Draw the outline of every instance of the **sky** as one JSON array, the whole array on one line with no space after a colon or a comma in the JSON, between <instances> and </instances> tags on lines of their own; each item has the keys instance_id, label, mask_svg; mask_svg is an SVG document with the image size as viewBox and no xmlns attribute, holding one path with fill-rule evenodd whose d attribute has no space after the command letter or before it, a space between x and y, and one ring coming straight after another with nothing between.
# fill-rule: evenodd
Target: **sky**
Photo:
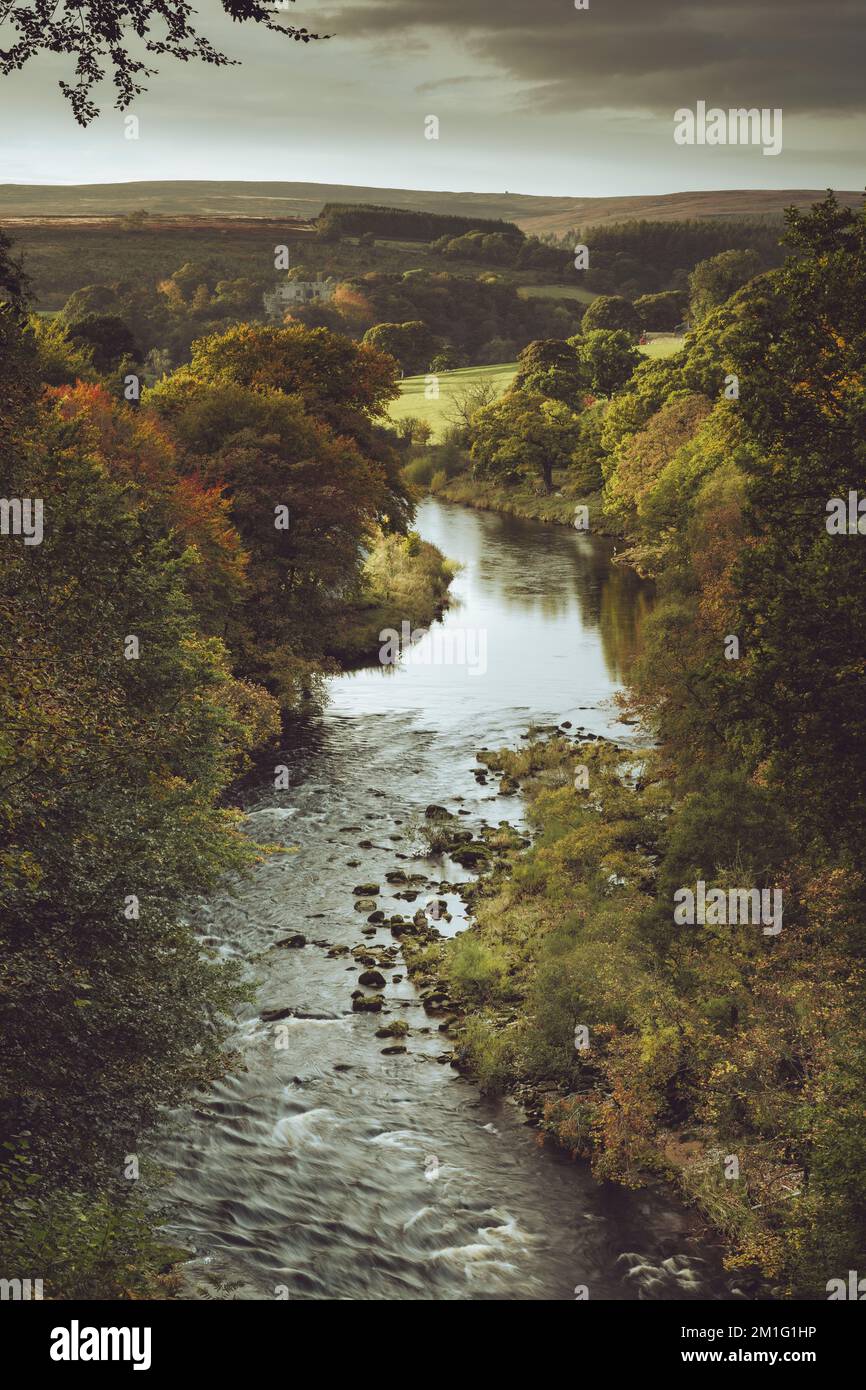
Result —
<instances>
[{"instance_id":1,"label":"sky","mask_svg":"<svg viewBox=\"0 0 866 1390\"><path fill-rule=\"evenodd\" d=\"M866 0L591 0L580 10L574 0L299 0L286 8L285 21L334 35L323 43L298 44L254 24L232 24L218 0L192 0L198 30L241 65L222 68L164 57L155 61L160 70L129 109L138 119L138 140L129 140L109 82L100 91L104 114L84 131L76 125L56 82L71 75L73 58L40 53L21 70L0 78L0 183L93 183L153 179L275 179L441 190L501 191L582 197L728 188L863 188L866 183ZM675 112L701 102L710 107L782 110L782 153L765 156L760 145L685 145L674 142ZM438 119L438 139L426 138L430 115ZM0 26L0 48L10 41L8 23Z\"/></svg>"}]
</instances>

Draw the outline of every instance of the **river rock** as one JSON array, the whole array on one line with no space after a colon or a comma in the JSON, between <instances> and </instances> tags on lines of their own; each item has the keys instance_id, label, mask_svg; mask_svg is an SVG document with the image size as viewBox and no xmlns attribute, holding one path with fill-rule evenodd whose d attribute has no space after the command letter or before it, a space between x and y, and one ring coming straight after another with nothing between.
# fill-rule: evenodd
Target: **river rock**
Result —
<instances>
[{"instance_id":1,"label":"river rock","mask_svg":"<svg viewBox=\"0 0 866 1390\"><path fill-rule=\"evenodd\" d=\"M463 868L473 868L486 863L488 856L487 846L482 845L462 845L449 851L450 857Z\"/></svg>"},{"instance_id":2,"label":"river rock","mask_svg":"<svg viewBox=\"0 0 866 1390\"><path fill-rule=\"evenodd\" d=\"M367 883L355 887L352 891L354 897L369 897L378 895L380 888L379 883Z\"/></svg>"},{"instance_id":3,"label":"river rock","mask_svg":"<svg viewBox=\"0 0 866 1390\"><path fill-rule=\"evenodd\" d=\"M427 806L424 813L427 820L449 820L454 819L453 815L445 807L436 804L432 804Z\"/></svg>"},{"instance_id":4,"label":"river rock","mask_svg":"<svg viewBox=\"0 0 866 1390\"><path fill-rule=\"evenodd\" d=\"M380 1012L384 1003L384 997L380 994L365 996L359 994L353 998L352 1007L353 1011L364 1012Z\"/></svg>"},{"instance_id":5,"label":"river rock","mask_svg":"<svg viewBox=\"0 0 866 1390\"><path fill-rule=\"evenodd\" d=\"M354 909L359 912L370 912L376 910L376 900L362 897L357 899L354 904Z\"/></svg>"},{"instance_id":6,"label":"river rock","mask_svg":"<svg viewBox=\"0 0 866 1390\"><path fill-rule=\"evenodd\" d=\"M301 934L296 934L289 937L284 938L274 943L275 947L280 948L301 948L307 945L306 937Z\"/></svg>"},{"instance_id":7,"label":"river rock","mask_svg":"<svg viewBox=\"0 0 866 1390\"><path fill-rule=\"evenodd\" d=\"M379 989L384 987L386 983L384 976L377 969L366 969L359 977L359 983L364 986L373 987Z\"/></svg>"},{"instance_id":8,"label":"river rock","mask_svg":"<svg viewBox=\"0 0 866 1390\"><path fill-rule=\"evenodd\" d=\"M403 1020L395 1020L377 1029L375 1036L379 1039L394 1037L400 1038L406 1036L409 1031L409 1025Z\"/></svg>"},{"instance_id":9,"label":"river rock","mask_svg":"<svg viewBox=\"0 0 866 1390\"><path fill-rule=\"evenodd\" d=\"M396 1055L405 1054L407 1051L407 1047L403 1044L394 1044L381 1049L382 1055Z\"/></svg>"}]
</instances>

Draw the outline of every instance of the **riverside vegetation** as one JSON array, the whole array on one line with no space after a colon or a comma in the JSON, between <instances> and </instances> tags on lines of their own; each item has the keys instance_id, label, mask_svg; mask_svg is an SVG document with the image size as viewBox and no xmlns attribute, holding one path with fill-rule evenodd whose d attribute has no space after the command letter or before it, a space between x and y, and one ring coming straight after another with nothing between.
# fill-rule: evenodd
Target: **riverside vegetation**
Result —
<instances>
[{"instance_id":1,"label":"riverside vegetation","mask_svg":"<svg viewBox=\"0 0 866 1390\"><path fill-rule=\"evenodd\" d=\"M635 1186L661 1174L674 1179L726 1237L730 1265L761 1277L782 1296L827 1297L828 1281L859 1265L866 1236L866 1045L863 1034L864 886L861 859L866 801L866 617L859 536L827 534L826 503L866 484L866 217L840 208L831 194L807 215L789 214L785 265L752 280L705 316L677 358L642 363L602 407L598 437L604 508L620 525L628 548L621 558L656 580L659 597L624 704L656 739L644 750L574 740L562 729L515 750L480 751L479 760L525 793L535 843L487 876L472 893L476 924L451 942L426 942L417 964L463 1014L456 1056L490 1091L512 1090L527 1101L550 1139L590 1161L598 1177ZM739 885L783 889L785 925L772 937L753 925L675 925L674 893L697 880L724 889ZM724 657L730 635L739 637L739 658Z\"/></svg>"},{"instance_id":2,"label":"riverside vegetation","mask_svg":"<svg viewBox=\"0 0 866 1390\"><path fill-rule=\"evenodd\" d=\"M0 750L0 1012L4 1042L0 1084L0 1246L4 1276L41 1277L47 1297L132 1298L170 1292L172 1252L159 1237L139 1153L158 1114L227 1070L227 1020L247 991L238 970L201 950L183 906L252 864L261 851L239 832L241 816L226 806L226 791L252 755L279 736L281 718L316 701L323 674L364 655L374 660L382 623L431 622L445 600L451 573L439 552L412 533L413 503L399 475L400 458L379 418L397 389L394 363L374 349L323 330L242 326L195 343L189 363L134 402L119 396L116 362L101 372L93 351L62 336L40 336L26 320L26 283L5 239L0 244L0 491L5 499L40 499L45 522L41 544L26 544L4 502L0 598L3 681Z\"/></svg>"}]
</instances>

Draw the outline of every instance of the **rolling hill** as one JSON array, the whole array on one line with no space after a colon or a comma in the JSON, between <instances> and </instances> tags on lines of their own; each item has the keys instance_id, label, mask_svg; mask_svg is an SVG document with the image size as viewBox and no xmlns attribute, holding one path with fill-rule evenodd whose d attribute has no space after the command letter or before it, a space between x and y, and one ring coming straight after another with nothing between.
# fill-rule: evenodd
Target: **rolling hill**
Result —
<instances>
[{"instance_id":1,"label":"rolling hill","mask_svg":"<svg viewBox=\"0 0 866 1390\"><path fill-rule=\"evenodd\" d=\"M431 191L311 183L178 180L79 185L0 185L0 222L61 217L92 218L116 216L143 208L153 214L223 218L276 218L281 214L305 220L316 216L327 201L364 202L425 211L514 220L526 233L563 233L576 226L600 225L628 218L676 219L778 216L788 205L806 206L822 198L824 190L743 190L697 191L621 197L548 197L522 194ZM858 206L863 194L842 190L839 200Z\"/></svg>"}]
</instances>

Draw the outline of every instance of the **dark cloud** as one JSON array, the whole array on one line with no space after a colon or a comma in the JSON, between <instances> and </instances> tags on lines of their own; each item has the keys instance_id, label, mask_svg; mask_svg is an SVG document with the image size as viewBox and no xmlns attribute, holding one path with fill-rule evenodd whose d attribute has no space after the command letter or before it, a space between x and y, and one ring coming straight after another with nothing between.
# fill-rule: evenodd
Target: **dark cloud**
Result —
<instances>
[{"instance_id":1,"label":"dark cloud","mask_svg":"<svg viewBox=\"0 0 866 1390\"><path fill-rule=\"evenodd\" d=\"M833 113L866 110L866 7L863 0L710 0L590 0L590 9L578 12L568 0L346 0L325 5L320 16L340 38L363 38L391 46L419 33L458 42L483 63L515 80L533 84L533 102L555 112L597 108L645 107L662 113L703 98L714 105L780 106L791 112Z\"/></svg>"}]
</instances>

